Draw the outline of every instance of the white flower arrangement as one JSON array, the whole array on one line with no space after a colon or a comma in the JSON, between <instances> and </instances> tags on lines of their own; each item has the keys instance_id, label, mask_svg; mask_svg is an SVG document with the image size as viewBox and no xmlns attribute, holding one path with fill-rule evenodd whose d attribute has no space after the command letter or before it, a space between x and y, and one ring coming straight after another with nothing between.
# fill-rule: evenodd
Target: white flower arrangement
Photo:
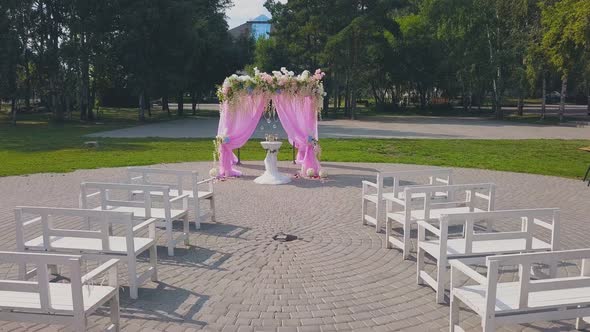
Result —
<instances>
[{"instance_id":1,"label":"white flower arrangement","mask_svg":"<svg viewBox=\"0 0 590 332\"><path fill-rule=\"evenodd\" d=\"M264 72L260 72L258 68L254 68L254 76L242 75L243 76L234 75L227 77L219 88L217 92L218 97L221 103L226 102L235 102L240 96L256 94L283 94L305 96L311 96L315 98L317 112L321 111L323 104L323 99L326 94L323 85L322 80L325 74L318 68L313 75L307 69L297 76L293 71L289 71L284 67L279 71L273 71L272 75Z\"/></svg>"},{"instance_id":2,"label":"white flower arrangement","mask_svg":"<svg viewBox=\"0 0 590 332\"><path fill-rule=\"evenodd\" d=\"M217 178L219 174L218 169L215 167L214 167L210 169L209 173L210 177Z\"/></svg>"}]
</instances>

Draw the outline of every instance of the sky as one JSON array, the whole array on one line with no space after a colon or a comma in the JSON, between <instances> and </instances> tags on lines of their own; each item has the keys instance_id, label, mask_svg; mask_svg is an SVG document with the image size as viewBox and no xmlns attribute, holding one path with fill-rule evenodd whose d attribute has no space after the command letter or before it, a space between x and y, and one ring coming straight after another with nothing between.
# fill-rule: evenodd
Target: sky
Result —
<instances>
[{"instance_id":1,"label":"sky","mask_svg":"<svg viewBox=\"0 0 590 332\"><path fill-rule=\"evenodd\" d=\"M228 24L230 29L244 23L249 20L254 18L262 14L270 17L270 14L263 5L266 0L233 0L234 5L227 10L226 14L228 18ZM280 2L285 2L288 0L280 0Z\"/></svg>"}]
</instances>

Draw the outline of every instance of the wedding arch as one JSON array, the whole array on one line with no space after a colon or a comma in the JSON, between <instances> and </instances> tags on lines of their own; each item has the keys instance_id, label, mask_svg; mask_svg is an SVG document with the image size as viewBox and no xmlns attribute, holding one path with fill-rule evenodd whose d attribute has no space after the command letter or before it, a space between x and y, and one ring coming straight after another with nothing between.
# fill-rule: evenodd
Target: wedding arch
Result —
<instances>
[{"instance_id":1,"label":"wedding arch","mask_svg":"<svg viewBox=\"0 0 590 332\"><path fill-rule=\"evenodd\" d=\"M240 176L242 173L234 167L238 160L233 151L243 146L253 134L264 112L272 111L277 113L279 119L288 137L288 141L297 149L296 163L301 165L301 175L313 176L319 174L321 167L318 158L320 149L318 141L318 116L323 106L324 90L322 80L325 74L319 69L312 74L307 70L298 75L284 68L271 74L259 71L255 68L254 76L242 75L244 76L233 75L225 79L218 91L218 95L220 102L220 118L216 140L216 151L219 161L218 176L227 177ZM269 110L269 103L272 102L273 109Z\"/></svg>"}]
</instances>

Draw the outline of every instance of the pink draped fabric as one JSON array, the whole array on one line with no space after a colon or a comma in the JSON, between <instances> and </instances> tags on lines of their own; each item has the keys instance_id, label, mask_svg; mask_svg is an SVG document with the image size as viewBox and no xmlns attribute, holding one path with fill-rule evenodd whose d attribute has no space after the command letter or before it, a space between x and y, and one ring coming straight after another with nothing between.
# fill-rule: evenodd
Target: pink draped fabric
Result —
<instances>
[{"instance_id":1,"label":"pink draped fabric","mask_svg":"<svg viewBox=\"0 0 590 332\"><path fill-rule=\"evenodd\" d=\"M277 94L272 97L273 103L277 111L280 121L288 136L290 143L298 150L296 162L301 165L301 175L307 175L307 170L312 169L316 175L319 173L320 165L315 153L313 141L318 139L317 113L313 98L308 96L295 96L283 94Z\"/></svg>"},{"instance_id":2,"label":"pink draped fabric","mask_svg":"<svg viewBox=\"0 0 590 332\"><path fill-rule=\"evenodd\" d=\"M224 142L219 145L219 175L227 177L236 176L241 176L241 172L232 167L237 162L237 158L232 150L242 147L252 135L255 130L265 108L267 101L267 97L263 95L247 95L232 103L224 102L220 105L220 119L218 129L218 136L226 137Z\"/></svg>"}]
</instances>

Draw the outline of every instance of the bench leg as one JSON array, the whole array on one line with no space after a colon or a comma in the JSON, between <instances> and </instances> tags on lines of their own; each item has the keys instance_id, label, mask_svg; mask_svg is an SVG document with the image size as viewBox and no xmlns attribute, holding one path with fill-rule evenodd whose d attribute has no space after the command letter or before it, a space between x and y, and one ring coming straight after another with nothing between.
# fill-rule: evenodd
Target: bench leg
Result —
<instances>
[{"instance_id":1,"label":"bench leg","mask_svg":"<svg viewBox=\"0 0 590 332\"><path fill-rule=\"evenodd\" d=\"M411 236L411 224L407 221L406 221L403 228L403 259L406 260L409 258L411 245L410 234Z\"/></svg>"},{"instance_id":2,"label":"bench leg","mask_svg":"<svg viewBox=\"0 0 590 332\"><path fill-rule=\"evenodd\" d=\"M489 318L483 317L482 320L482 331L485 332L495 332L496 330L495 322L493 318Z\"/></svg>"},{"instance_id":3,"label":"bench leg","mask_svg":"<svg viewBox=\"0 0 590 332\"><path fill-rule=\"evenodd\" d=\"M183 230L185 237L184 242L185 246L189 246L190 244L190 240L189 235L190 237L189 218L188 213L184 216L183 221Z\"/></svg>"},{"instance_id":4,"label":"bench leg","mask_svg":"<svg viewBox=\"0 0 590 332\"><path fill-rule=\"evenodd\" d=\"M367 201L364 197L364 191L362 194L362 202L361 209L362 223L363 225L367 225L367 221L366 221L365 217L367 210Z\"/></svg>"},{"instance_id":5,"label":"bench leg","mask_svg":"<svg viewBox=\"0 0 590 332\"><path fill-rule=\"evenodd\" d=\"M459 328L458 329L460 320L459 319L459 307L460 301L451 294L450 305L450 332L454 332L458 330L463 330Z\"/></svg>"},{"instance_id":6,"label":"bench leg","mask_svg":"<svg viewBox=\"0 0 590 332\"><path fill-rule=\"evenodd\" d=\"M173 237L172 228L172 220L168 219L166 221L166 236L167 242L168 256L174 256L174 251L175 241Z\"/></svg>"},{"instance_id":7,"label":"bench leg","mask_svg":"<svg viewBox=\"0 0 590 332\"><path fill-rule=\"evenodd\" d=\"M119 295L118 290L110 301L110 314L111 322L113 327L111 330L115 332L119 332L120 330L120 316L119 299Z\"/></svg>"},{"instance_id":8,"label":"bench leg","mask_svg":"<svg viewBox=\"0 0 590 332\"><path fill-rule=\"evenodd\" d=\"M194 206L195 222L194 220L195 225L195 229L199 230L201 226L200 223L200 217L201 215L199 201L198 197L196 197L194 199ZM198 196L198 194L196 195Z\"/></svg>"},{"instance_id":9,"label":"bench leg","mask_svg":"<svg viewBox=\"0 0 590 332\"><path fill-rule=\"evenodd\" d=\"M215 206L214 195L213 195L209 198L210 206L211 221L214 223L216 222L215 210Z\"/></svg>"},{"instance_id":10,"label":"bench leg","mask_svg":"<svg viewBox=\"0 0 590 332\"><path fill-rule=\"evenodd\" d=\"M424 282L421 276L421 272L424 270L425 262L424 263L425 258L425 254L423 250L418 245L417 254L417 284L420 285L424 285Z\"/></svg>"},{"instance_id":11,"label":"bench leg","mask_svg":"<svg viewBox=\"0 0 590 332\"><path fill-rule=\"evenodd\" d=\"M73 318L73 322L70 328L72 332L87 331L87 320L83 313L82 316L83 317L75 317Z\"/></svg>"},{"instance_id":12,"label":"bench leg","mask_svg":"<svg viewBox=\"0 0 590 332\"><path fill-rule=\"evenodd\" d=\"M576 319L576 324L575 326L576 330L582 330L586 328L587 328L590 323L590 317L580 317Z\"/></svg>"},{"instance_id":13,"label":"bench leg","mask_svg":"<svg viewBox=\"0 0 590 332\"><path fill-rule=\"evenodd\" d=\"M378 201L377 202L375 208L375 227L376 233L380 233L381 231L382 226L381 221L380 214L382 207L382 202Z\"/></svg>"},{"instance_id":14,"label":"bench leg","mask_svg":"<svg viewBox=\"0 0 590 332\"><path fill-rule=\"evenodd\" d=\"M386 215L385 222L385 248L387 249L391 249L392 247L392 245L390 241L390 237L392 236L392 224Z\"/></svg>"},{"instance_id":15,"label":"bench leg","mask_svg":"<svg viewBox=\"0 0 590 332\"><path fill-rule=\"evenodd\" d=\"M436 293L437 303L441 304L444 303L444 292L446 284L447 276L447 261L446 257L439 257L437 264L437 272L436 289Z\"/></svg>"},{"instance_id":16,"label":"bench leg","mask_svg":"<svg viewBox=\"0 0 590 332\"><path fill-rule=\"evenodd\" d=\"M133 255L128 258L128 274L130 293L130 297L133 299L137 299L138 297L137 272L136 257Z\"/></svg>"},{"instance_id":17,"label":"bench leg","mask_svg":"<svg viewBox=\"0 0 590 332\"><path fill-rule=\"evenodd\" d=\"M153 272L151 276L151 281L155 281L154 282L158 281L157 266L157 249L155 243L150 249L149 255L150 257L150 264L153 268Z\"/></svg>"}]
</instances>

